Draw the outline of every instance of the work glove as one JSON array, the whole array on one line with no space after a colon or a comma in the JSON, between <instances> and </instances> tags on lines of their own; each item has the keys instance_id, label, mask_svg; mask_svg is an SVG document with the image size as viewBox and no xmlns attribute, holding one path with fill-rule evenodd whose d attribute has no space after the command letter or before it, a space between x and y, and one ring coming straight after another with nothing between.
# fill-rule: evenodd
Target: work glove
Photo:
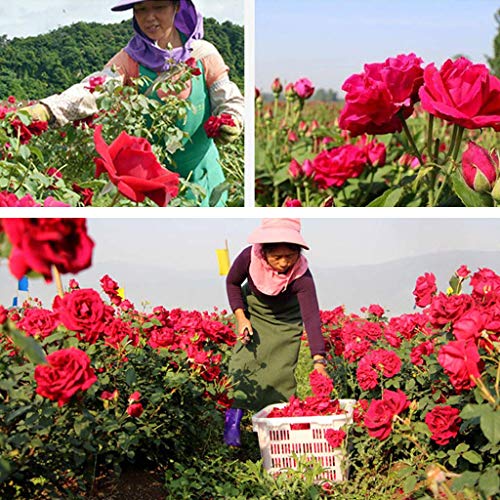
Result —
<instances>
[{"instance_id":1,"label":"work glove","mask_svg":"<svg viewBox=\"0 0 500 500\"><path fill-rule=\"evenodd\" d=\"M41 103L37 103L32 105L21 108L20 111L24 111L28 113L34 122L36 120L49 122L51 116L48 107Z\"/></svg>"},{"instance_id":2,"label":"work glove","mask_svg":"<svg viewBox=\"0 0 500 500\"><path fill-rule=\"evenodd\" d=\"M242 132L242 128L238 121L234 120L234 126L230 125L221 125L218 136L214 138L216 143L222 145L234 142L238 138Z\"/></svg>"}]
</instances>

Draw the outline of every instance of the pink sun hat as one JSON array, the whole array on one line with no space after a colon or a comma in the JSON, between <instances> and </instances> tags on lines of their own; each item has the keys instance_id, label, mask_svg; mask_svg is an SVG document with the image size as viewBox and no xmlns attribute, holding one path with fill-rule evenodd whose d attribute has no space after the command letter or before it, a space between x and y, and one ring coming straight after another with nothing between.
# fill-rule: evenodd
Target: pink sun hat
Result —
<instances>
[{"instance_id":1,"label":"pink sun hat","mask_svg":"<svg viewBox=\"0 0 500 500\"><path fill-rule=\"evenodd\" d=\"M302 237L301 232L301 224L300 219L290 218L263 218L260 226L253 231L248 238L248 242L253 244L276 243L289 243L296 244L308 250L308 246Z\"/></svg>"}]
</instances>

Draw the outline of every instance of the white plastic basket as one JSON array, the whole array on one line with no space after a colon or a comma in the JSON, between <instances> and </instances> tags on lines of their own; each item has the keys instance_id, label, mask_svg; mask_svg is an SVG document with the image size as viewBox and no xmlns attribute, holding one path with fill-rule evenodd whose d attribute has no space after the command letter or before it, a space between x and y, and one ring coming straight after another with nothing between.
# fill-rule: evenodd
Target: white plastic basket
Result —
<instances>
[{"instance_id":1,"label":"white plastic basket","mask_svg":"<svg viewBox=\"0 0 500 500\"><path fill-rule=\"evenodd\" d=\"M341 448L334 448L325 440L325 432L329 429L337 430L344 426L352 423L353 410L356 400L347 399L338 401L342 409L346 410L346 413L339 415L274 418L266 418L273 408L284 408L287 403L269 405L261 410L252 417L253 430L258 433L259 444L265 470L273 475L287 469L297 469L297 462L293 455L300 457L314 458L321 463L325 471L316 478L337 482L347 479L348 466L346 452ZM300 429L294 428L299 424L304 424L309 428Z\"/></svg>"}]
</instances>

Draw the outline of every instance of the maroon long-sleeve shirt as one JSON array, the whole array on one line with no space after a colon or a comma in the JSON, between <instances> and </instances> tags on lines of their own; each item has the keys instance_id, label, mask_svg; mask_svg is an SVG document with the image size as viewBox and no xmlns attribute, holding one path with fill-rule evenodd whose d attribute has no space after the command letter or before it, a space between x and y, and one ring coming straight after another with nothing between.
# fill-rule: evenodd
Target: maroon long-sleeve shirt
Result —
<instances>
[{"instance_id":1,"label":"maroon long-sleeve shirt","mask_svg":"<svg viewBox=\"0 0 500 500\"><path fill-rule=\"evenodd\" d=\"M302 319L307 335L312 356L319 354L325 355L325 343L321 331L321 323L315 285L312 274L308 268L305 274L293 281L286 290L280 293L280 297L288 295L292 296L296 295L299 303ZM244 301L241 288L246 279L251 292L258 298L263 298L267 301L272 301L274 296L264 294L257 289L250 275L249 270L252 247L247 247L238 256L233 263L227 276L226 283L227 293L230 306L234 312L238 308L245 309Z\"/></svg>"}]
</instances>

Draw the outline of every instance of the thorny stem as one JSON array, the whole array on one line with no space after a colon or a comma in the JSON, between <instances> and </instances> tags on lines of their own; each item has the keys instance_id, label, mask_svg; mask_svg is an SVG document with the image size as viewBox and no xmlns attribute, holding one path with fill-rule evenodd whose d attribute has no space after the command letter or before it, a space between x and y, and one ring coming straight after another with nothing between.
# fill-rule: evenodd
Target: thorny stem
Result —
<instances>
[{"instance_id":1,"label":"thorny stem","mask_svg":"<svg viewBox=\"0 0 500 500\"><path fill-rule=\"evenodd\" d=\"M402 123L403 129L411 145L418 160L420 164L420 165L424 165L424 163L420 152L415 142L410 130L402 113L400 113L399 116Z\"/></svg>"},{"instance_id":2,"label":"thorny stem","mask_svg":"<svg viewBox=\"0 0 500 500\"><path fill-rule=\"evenodd\" d=\"M433 129L434 117L433 115L429 113L428 127L427 146L428 154L431 162L435 161L434 160L433 149Z\"/></svg>"},{"instance_id":3,"label":"thorny stem","mask_svg":"<svg viewBox=\"0 0 500 500\"><path fill-rule=\"evenodd\" d=\"M459 125L455 124L453 129L452 136L450 143L449 149L446 156L445 161L445 163L452 154L454 150L456 140L458 132Z\"/></svg>"},{"instance_id":4,"label":"thorny stem","mask_svg":"<svg viewBox=\"0 0 500 500\"><path fill-rule=\"evenodd\" d=\"M456 162L460 149L463 136L464 132L464 127L459 126L456 143L455 145L455 149L453 153L453 159L454 163Z\"/></svg>"},{"instance_id":5,"label":"thorny stem","mask_svg":"<svg viewBox=\"0 0 500 500\"><path fill-rule=\"evenodd\" d=\"M110 207L113 207L117 202L120 196L121 195L119 191L118 190L110 205Z\"/></svg>"}]
</instances>

